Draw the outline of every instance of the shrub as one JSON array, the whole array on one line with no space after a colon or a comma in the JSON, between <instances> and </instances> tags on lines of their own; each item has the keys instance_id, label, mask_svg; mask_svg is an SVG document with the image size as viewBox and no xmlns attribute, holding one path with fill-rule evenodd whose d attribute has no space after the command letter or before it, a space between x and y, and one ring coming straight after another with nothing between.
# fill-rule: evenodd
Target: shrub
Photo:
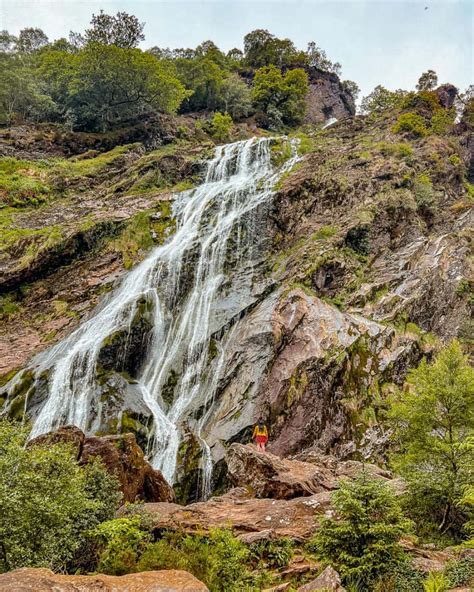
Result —
<instances>
[{"instance_id":1,"label":"shrub","mask_svg":"<svg viewBox=\"0 0 474 592\"><path fill-rule=\"evenodd\" d=\"M474 578L474 557L467 557L456 561L452 561L447 564L444 571L446 577L450 588L452 588L470 584Z\"/></svg>"},{"instance_id":2,"label":"shrub","mask_svg":"<svg viewBox=\"0 0 474 592\"><path fill-rule=\"evenodd\" d=\"M233 121L231 116L227 113L223 114L217 111L214 115L210 125L211 129L211 134L217 141L224 142L229 140L231 131L233 126Z\"/></svg>"},{"instance_id":3,"label":"shrub","mask_svg":"<svg viewBox=\"0 0 474 592\"><path fill-rule=\"evenodd\" d=\"M266 568L279 568L286 567L292 558L294 547L293 542L287 538L282 538L277 540L265 540L255 543L250 546L250 550L253 557Z\"/></svg>"},{"instance_id":4,"label":"shrub","mask_svg":"<svg viewBox=\"0 0 474 592\"><path fill-rule=\"evenodd\" d=\"M416 203L418 207L423 213L431 215L436 212L438 203L438 194L434 189L430 178L425 174L421 174L414 180L413 191Z\"/></svg>"},{"instance_id":5,"label":"shrub","mask_svg":"<svg viewBox=\"0 0 474 592\"><path fill-rule=\"evenodd\" d=\"M222 529L214 529L205 534L187 534L180 532L166 532L158 542L148 545L137 566L139 571L166 569L183 569L189 571L208 586L211 592L239 592L252 583L253 577L246 565L250 558L250 550L241 542L232 535L231 531Z\"/></svg>"},{"instance_id":6,"label":"shrub","mask_svg":"<svg viewBox=\"0 0 474 592\"><path fill-rule=\"evenodd\" d=\"M426 128L425 121L423 117L415 113L402 113L399 117L392 129L393 133L407 133L414 137L422 137L428 135L428 129Z\"/></svg>"},{"instance_id":7,"label":"shrub","mask_svg":"<svg viewBox=\"0 0 474 592\"><path fill-rule=\"evenodd\" d=\"M332 495L337 516L333 518L324 518L319 529L309 545L309 550L313 551L319 558L333 566L346 581L355 578L363 585L368 586L373 584L380 576L393 570L406 558L398 540L410 529L410 522L404 518L397 499L388 486L378 479L370 478L364 472L353 481L341 481L339 490Z\"/></svg>"},{"instance_id":8,"label":"shrub","mask_svg":"<svg viewBox=\"0 0 474 592\"><path fill-rule=\"evenodd\" d=\"M57 444L48 447L34 446L25 447L28 429L3 419L0 423L0 541L0 572L26 566L47 567L56 570L64 570L72 561L86 539L86 531L96 526L102 519L111 517L115 511L120 497L117 480L106 473L102 466L96 463L84 469L79 467L69 446Z\"/></svg>"},{"instance_id":9,"label":"shrub","mask_svg":"<svg viewBox=\"0 0 474 592\"><path fill-rule=\"evenodd\" d=\"M93 534L103 546L99 556L98 569L101 572L112 575L121 575L136 571L137 560L141 552L145 550L146 544L150 539L150 533L141 529L141 519L139 515L114 519L102 523L94 530Z\"/></svg>"}]
</instances>

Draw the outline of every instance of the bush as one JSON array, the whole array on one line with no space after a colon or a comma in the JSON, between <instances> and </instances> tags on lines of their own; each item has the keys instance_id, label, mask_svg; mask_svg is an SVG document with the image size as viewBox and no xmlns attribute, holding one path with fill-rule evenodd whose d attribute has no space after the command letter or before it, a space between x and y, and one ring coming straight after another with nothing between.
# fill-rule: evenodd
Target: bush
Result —
<instances>
[{"instance_id":1,"label":"bush","mask_svg":"<svg viewBox=\"0 0 474 592\"><path fill-rule=\"evenodd\" d=\"M448 563L444 571L446 577L448 581L449 587L457 587L470 584L474 578L474 557L467 557L456 561L452 561Z\"/></svg>"},{"instance_id":2,"label":"bush","mask_svg":"<svg viewBox=\"0 0 474 592\"><path fill-rule=\"evenodd\" d=\"M286 567L292 558L294 547L293 543L288 537L276 540L264 540L251 545L250 550L253 557L265 568L279 568Z\"/></svg>"},{"instance_id":3,"label":"bush","mask_svg":"<svg viewBox=\"0 0 474 592\"><path fill-rule=\"evenodd\" d=\"M414 137L422 137L428 135L428 130L426 127L425 121L423 117L415 113L402 113L399 117L392 129L393 133L407 133Z\"/></svg>"},{"instance_id":4,"label":"bush","mask_svg":"<svg viewBox=\"0 0 474 592\"><path fill-rule=\"evenodd\" d=\"M87 538L86 532L97 525L102 519L111 517L116 510L120 497L117 480L106 473L105 469L97 462L83 469L79 467L69 446L57 444L48 447L34 446L25 447L29 430L3 419L0 423L0 541L0 572L23 567L47 567L54 570L63 570L72 562Z\"/></svg>"},{"instance_id":5,"label":"bush","mask_svg":"<svg viewBox=\"0 0 474 592\"><path fill-rule=\"evenodd\" d=\"M224 142L230 140L230 135L233 125L233 121L231 116L227 113L223 114L217 111L214 115L210 125L211 130L211 134L213 138L220 142Z\"/></svg>"},{"instance_id":6,"label":"bush","mask_svg":"<svg viewBox=\"0 0 474 592\"><path fill-rule=\"evenodd\" d=\"M139 555L145 550L146 544L150 539L150 533L141 528L141 519L139 515L126 517L110 520L102 523L94 530L93 535L102 545L102 549L99 556L98 569L101 572L112 575L123 575L135 571Z\"/></svg>"},{"instance_id":7,"label":"bush","mask_svg":"<svg viewBox=\"0 0 474 592\"><path fill-rule=\"evenodd\" d=\"M418 176L414 182L413 191L418 209L425 214L432 215L436 212L438 204L438 194L433 188L432 182L428 176L424 174Z\"/></svg>"},{"instance_id":8,"label":"bush","mask_svg":"<svg viewBox=\"0 0 474 592\"><path fill-rule=\"evenodd\" d=\"M404 552L399 543L400 537L409 531L411 523L403 516L397 499L389 487L380 480L369 477L363 472L353 481L341 481L339 490L334 493L332 498L336 511L336 518L324 518L319 529L309 545L309 550L314 552L320 559L332 565L346 581L357 579L361 585L370 586L384 574L389 573L405 560Z\"/></svg>"},{"instance_id":9,"label":"bush","mask_svg":"<svg viewBox=\"0 0 474 592\"><path fill-rule=\"evenodd\" d=\"M188 571L206 584L211 592L239 592L254 583L253 577L246 565L250 558L250 550L241 542L232 535L230 530L214 529L205 534L187 534L180 532L168 532L164 534L162 539L155 543L148 545L138 564L138 571L166 569L183 569Z\"/></svg>"}]
</instances>

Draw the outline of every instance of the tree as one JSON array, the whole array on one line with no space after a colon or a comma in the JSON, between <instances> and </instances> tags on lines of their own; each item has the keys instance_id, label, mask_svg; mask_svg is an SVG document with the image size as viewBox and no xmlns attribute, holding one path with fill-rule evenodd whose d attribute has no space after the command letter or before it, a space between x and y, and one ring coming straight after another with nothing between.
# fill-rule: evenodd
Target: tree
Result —
<instances>
[{"instance_id":1,"label":"tree","mask_svg":"<svg viewBox=\"0 0 474 592\"><path fill-rule=\"evenodd\" d=\"M393 457L393 464L406 480L409 486L408 506L413 517L417 519L420 526L435 523L441 533L449 531L455 536L459 536L460 529L467 516L459 504L466 486L473 481L474 447L467 444L474 431L474 371L458 342L454 341L439 353L430 365L424 360L417 369L410 372L405 389L399 392L391 411L398 451Z\"/></svg>"},{"instance_id":2,"label":"tree","mask_svg":"<svg viewBox=\"0 0 474 592\"><path fill-rule=\"evenodd\" d=\"M143 113L154 111L173 113L177 110L184 98L189 95L178 79L174 66L138 49L125 49L112 45L89 43L84 49L74 54L62 52L46 52L42 55L39 67L52 97L62 108L64 114L68 113L74 117L77 127L84 129L106 130L112 126Z\"/></svg>"},{"instance_id":3,"label":"tree","mask_svg":"<svg viewBox=\"0 0 474 592\"><path fill-rule=\"evenodd\" d=\"M220 108L225 112L227 112L235 119L246 117L251 110L252 106L251 97L251 92L249 86L236 74L231 74L224 79L220 87L218 95L218 103Z\"/></svg>"},{"instance_id":4,"label":"tree","mask_svg":"<svg viewBox=\"0 0 474 592\"><path fill-rule=\"evenodd\" d=\"M17 52L28 54L35 52L49 44L48 38L42 30L38 28L26 28L20 31L16 45Z\"/></svg>"},{"instance_id":5,"label":"tree","mask_svg":"<svg viewBox=\"0 0 474 592\"><path fill-rule=\"evenodd\" d=\"M0 425L0 572L27 566L48 567L52 569L64 569L74 557L84 540L85 531L96 526L103 519L111 518L116 510L120 498L117 480L106 473L104 468L96 464L84 470L78 464L72 451L68 446L57 444L48 447L38 446L26 446L28 430L4 419ZM97 481L101 487L101 491L97 492Z\"/></svg>"},{"instance_id":6,"label":"tree","mask_svg":"<svg viewBox=\"0 0 474 592\"><path fill-rule=\"evenodd\" d=\"M317 46L315 42L311 41L308 45L306 53L307 58L309 66L317 68L317 69L329 72L334 72L339 76L341 72L341 64L337 62L333 63L328 57L325 51Z\"/></svg>"},{"instance_id":7,"label":"tree","mask_svg":"<svg viewBox=\"0 0 474 592\"><path fill-rule=\"evenodd\" d=\"M354 101L356 101L360 92L360 89L358 85L353 81L349 80L345 80L341 82L343 89L351 95Z\"/></svg>"},{"instance_id":8,"label":"tree","mask_svg":"<svg viewBox=\"0 0 474 592\"><path fill-rule=\"evenodd\" d=\"M16 46L17 40L15 36L9 34L8 30L2 30L0 33L0 52L5 53L9 53L13 52Z\"/></svg>"},{"instance_id":9,"label":"tree","mask_svg":"<svg viewBox=\"0 0 474 592\"><path fill-rule=\"evenodd\" d=\"M281 67L297 64L303 66L306 62L306 57L304 52L298 52L293 42L289 39L280 39L271 34L267 29L257 29L247 34L244 38L244 45L245 61L247 65L257 69L265 66L274 65Z\"/></svg>"},{"instance_id":10,"label":"tree","mask_svg":"<svg viewBox=\"0 0 474 592\"><path fill-rule=\"evenodd\" d=\"M367 590L382 575L388 573L404 560L404 552L399 543L400 538L410 530L412 524L403 515L398 501L390 487L378 478L372 478L363 472L354 481L346 480L341 481L339 489L331 496L336 512L336 517L323 518L320 528L310 543L310 549L314 551L319 558L331 564L341 575L344 579L357 579Z\"/></svg>"},{"instance_id":11,"label":"tree","mask_svg":"<svg viewBox=\"0 0 474 592\"><path fill-rule=\"evenodd\" d=\"M206 110L213 110L219 107L219 93L226 74L225 70L212 60L205 56L195 58L179 58L175 61L178 77L189 92L187 98L184 102L181 108L182 112Z\"/></svg>"},{"instance_id":12,"label":"tree","mask_svg":"<svg viewBox=\"0 0 474 592\"><path fill-rule=\"evenodd\" d=\"M230 115L226 113L224 114L218 112L214 114L211 124L211 133L214 138L218 141L223 142L228 141L233 125L233 121Z\"/></svg>"},{"instance_id":13,"label":"tree","mask_svg":"<svg viewBox=\"0 0 474 592\"><path fill-rule=\"evenodd\" d=\"M308 78L306 72L301 69L289 70L283 75L279 69L273 65L261 68L255 73L252 97L255 106L268 116L270 125L278 127L280 118L282 123L290 125L301 122L305 113L306 105L305 98L308 91Z\"/></svg>"},{"instance_id":14,"label":"tree","mask_svg":"<svg viewBox=\"0 0 474 592\"><path fill-rule=\"evenodd\" d=\"M98 15L93 15L91 21L92 28L86 30L84 37L86 43L98 43L108 45L115 45L121 48L128 49L137 47L139 43L145 39L143 32L145 24L140 22L136 17L125 12L117 12L115 16L106 14L102 9Z\"/></svg>"},{"instance_id":15,"label":"tree","mask_svg":"<svg viewBox=\"0 0 474 592\"><path fill-rule=\"evenodd\" d=\"M429 91L434 89L438 84L438 78L436 72L430 69L422 74L419 79L416 88L419 91Z\"/></svg>"},{"instance_id":16,"label":"tree","mask_svg":"<svg viewBox=\"0 0 474 592\"><path fill-rule=\"evenodd\" d=\"M386 111L400 107L405 97L408 93L400 89L392 92L381 85L377 85L371 93L362 99L361 104L361 113L368 115L379 115Z\"/></svg>"}]
</instances>

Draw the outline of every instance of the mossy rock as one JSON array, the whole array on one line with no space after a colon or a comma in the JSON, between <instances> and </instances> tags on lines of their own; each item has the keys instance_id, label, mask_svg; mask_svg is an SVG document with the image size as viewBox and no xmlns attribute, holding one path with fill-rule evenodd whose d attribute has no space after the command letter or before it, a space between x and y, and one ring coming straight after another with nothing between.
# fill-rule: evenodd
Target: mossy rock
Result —
<instances>
[{"instance_id":1,"label":"mossy rock","mask_svg":"<svg viewBox=\"0 0 474 592\"><path fill-rule=\"evenodd\" d=\"M152 304L143 297L136 305L136 310L128 331L126 330L120 330L113 333L105 338L98 356L97 365L102 380L105 381L104 375L109 371L126 372L130 378L136 378L143 363L146 357L151 338L153 328L152 317Z\"/></svg>"},{"instance_id":2,"label":"mossy rock","mask_svg":"<svg viewBox=\"0 0 474 592\"><path fill-rule=\"evenodd\" d=\"M202 449L195 435L188 433L181 443L178 451L177 464L177 479L173 487L175 494L177 503L186 504L199 500L199 487L202 476L202 471L200 466L202 455Z\"/></svg>"}]
</instances>

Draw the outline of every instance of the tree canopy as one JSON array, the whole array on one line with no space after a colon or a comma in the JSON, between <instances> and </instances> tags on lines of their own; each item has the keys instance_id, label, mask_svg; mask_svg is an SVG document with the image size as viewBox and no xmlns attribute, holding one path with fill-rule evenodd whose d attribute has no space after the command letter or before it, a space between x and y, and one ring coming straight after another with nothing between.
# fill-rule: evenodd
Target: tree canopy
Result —
<instances>
[{"instance_id":1,"label":"tree canopy","mask_svg":"<svg viewBox=\"0 0 474 592\"><path fill-rule=\"evenodd\" d=\"M260 119L262 125L295 125L301 121L305 105L302 99L312 67L340 74L340 65L332 62L315 42L310 42L306 51L298 49L290 39L277 37L265 29L253 30L244 37L243 50L234 47L227 54L221 51L212 40L206 40L194 48L178 48L174 49L154 47L144 52L139 46L144 40L144 24L133 15L123 12L111 14L101 12L92 16L90 26L83 32L70 32L69 37L51 41L40 28L24 28L17 37L4 30L0 34L0 123L9 124L16 120L45 121L63 123L75 130L106 131L149 113L226 112L234 119L244 118L256 111L266 116ZM354 96L358 93L357 84L345 80L340 87ZM264 89L272 80L278 85L273 94Z\"/></svg>"}]
</instances>

